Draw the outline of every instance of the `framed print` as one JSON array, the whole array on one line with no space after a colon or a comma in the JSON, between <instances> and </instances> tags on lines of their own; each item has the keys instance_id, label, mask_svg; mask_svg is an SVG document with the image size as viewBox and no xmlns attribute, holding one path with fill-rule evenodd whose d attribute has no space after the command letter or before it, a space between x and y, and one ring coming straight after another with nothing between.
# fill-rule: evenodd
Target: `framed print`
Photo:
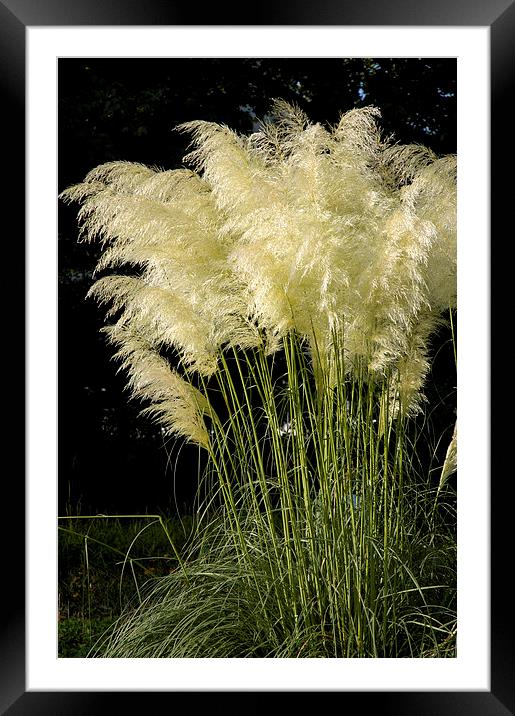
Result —
<instances>
[{"instance_id":1,"label":"framed print","mask_svg":"<svg viewBox=\"0 0 515 716\"><path fill-rule=\"evenodd\" d=\"M509 587L504 585L510 561L510 485L490 484L491 456L500 454L504 428L490 433L489 356L490 316L503 315L510 279L490 281L488 271L510 198L502 169L510 164L507 97L512 86L513 5L499 1L484 9L448 4L371 8L366 4L283 9L243 20L209 12L196 24L190 10L159 1L133 5L71 2L66 6L2 0L0 9L8 142L20 150L10 168L8 203L19 235L25 225L27 400L25 479L6 480L11 532L5 570L10 593L3 632L2 710L8 713L89 713L124 698L185 697L191 704L261 710L283 692L335 692L345 705L368 705L393 714L515 714ZM324 306L316 315L353 315L343 326L345 360L360 366L361 339L369 318L361 304L374 307L374 366L384 376L396 346L410 343L384 326L393 315L404 325L441 329L422 308L428 290L450 303L444 286L451 249L439 249L439 264L432 263L433 227L451 236L453 157L457 157L457 301L439 361L460 357L457 375L445 375L438 397L446 427L425 455L438 497L449 487L449 502L421 503L410 483L401 481L404 450L395 444L390 484L389 437L404 433L398 415L411 415L411 397L396 362L396 386L371 399L371 363L361 386L322 406L356 375L339 372L337 319L319 330L301 317L304 305ZM162 597L146 590L145 574L187 603L191 578L197 591L224 573L205 621L174 633L155 607L151 621L130 622L92 652L95 598L114 629L113 604L135 591L142 605ZM189 550L187 520L199 488L220 502L228 523L212 539L227 561L191 566L208 545ZM100 301L113 300L122 317L111 331L135 395L149 399L156 418L175 416L146 434L137 405L125 406L126 377L111 366L113 347L96 337L105 320L83 297L95 282ZM90 530L91 520L119 527L127 541L110 550L118 577L110 582L92 564L113 536ZM280 409L271 397L277 379L274 340L281 340L288 386ZM253 364L218 355L222 379L211 361L217 347L230 344L262 356ZM76 243L78 198L84 232L113 241L106 259L95 243ZM173 229L185 232L172 257L168 224L173 196L182 207ZM219 472L214 494L200 478L204 448ZM64 546L82 565L57 584ZM427 524L442 520L458 552L435 531L425 552ZM278 307L284 294L301 344L295 345ZM245 490L228 479L248 460L253 465ZM270 571L264 582L249 576L259 552ZM385 263L406 257L385 292ZM338 462L348 478L340 494L330 468ZM455 398L461 427L457 477L455 447ZM162 276L174 271L174 294L163 297ZM407 285L420 287L420 301L402 304ZM346 442L350 426L363 425L361 442ZM370 236L368 253L361 257L357 233ZM216 403L205 402L212 376L216 376ZM261 401L262 422L250 411L251 396ZM110 261L117 271L116 286L102 272ZM240 572L227 557L233 538ZM345 250L334 237L335 231L349 232ZM157 551L155 559L137 551L142 543ZM78 613L91 631L87 650ZM337 262L354 268L334 279ZM298 191L320 198L298 204ZM364 285L373 265L381 278ZM393 238L389 254L377 236ZM291 636L284 637L292 599ZM317 276L325 289L309 295ZM277 293L272 276L290 288ZM339 598L348 610L340 625ZM18 536L25 508L25 540ZM242 504L251 523L239 522ZM360 568L354 550L367 553ZM141 242L127 250L127 235ZM227 248L239 231L245 239ZM345 568L333 555L337 543ZM198 604L208 613L209 595ZM345 526L335 532L336 514Z\"/></svg>"}]
</instances>

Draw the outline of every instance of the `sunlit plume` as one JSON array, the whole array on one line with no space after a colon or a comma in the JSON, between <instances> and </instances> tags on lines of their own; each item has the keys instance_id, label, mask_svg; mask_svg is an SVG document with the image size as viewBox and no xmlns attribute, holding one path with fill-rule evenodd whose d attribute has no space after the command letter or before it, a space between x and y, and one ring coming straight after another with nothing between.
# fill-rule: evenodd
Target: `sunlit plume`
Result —
<instances>
[{"instance_id":1,"label":"sunlit plume","mask_svg":"<svg viewBox=\"0 0 515 716\"><path fill-rule=\"evenodd\" d=\"M298 108L278 99L258 131L245 137L222 125L198 120L178 127L192 136L192 147L184 161L192 168L166 171L127 162L112 162L93 169L82 183L63 191L64 200L82 202L79 215L84 240L100 239L104 249L96 270L102 273L90 293L110 306L109 313L115 322L108 332L129 375L133 394L151 401L148 409L168 428L204 446L209 438L201 415L208 410L206 396L182 378L196 374L209 379L219 368L221 353L228 347L246 349L261 346L269 353L280 350L284 337L295 331L310 348L316 374L333 375L335 337L349 376L365 365L371 380L390 380L392 407L413 414L423 400L423 387L428 368L428 343L446 311L456 306L456 157L439 158L422 146L400 145L382 136L378 126L380 112L372 107L350 110L331 128L313 122ZM161 353L170 349L177 354L184 377L170 368ZM104 273L122 266L123 275Z\"/></svg>"}]
</instances>

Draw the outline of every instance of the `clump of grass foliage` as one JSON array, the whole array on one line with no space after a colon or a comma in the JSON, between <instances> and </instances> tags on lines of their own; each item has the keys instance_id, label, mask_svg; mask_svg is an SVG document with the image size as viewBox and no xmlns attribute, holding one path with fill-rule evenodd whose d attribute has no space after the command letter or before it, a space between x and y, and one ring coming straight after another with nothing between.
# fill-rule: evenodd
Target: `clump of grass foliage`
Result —
<instances>
[{"instance_id":1,"label":"clump of grass foliage","mask_svg":"<svg viewBox=\"0 0 515 716\"><path fill-rule=\"evenodd\" d=\"M184 160L191 168L164 171L124 161L100 165L62 197L83 203L79 214L85 239L99 238L104 248L97 270L125 268L99 278L89 292L108 308L114 322L104 329L115 346L133 396L149 401L144 413L157 419L168 433L199 444L209 457L199 496L200 529L194 546L174 573L148 583L139 606L124 616L94 654L109 657L454 657L456 625L454 520L448 478L456 468L455 434L437 481L420 469L412 427L416 416L426 409L423 388L429 369L430 339L456 307L456 157L438 157L422 146L400 145L382 136L378 128L379 111L372 107L350 110L330 129L310 122L299 108L278 100L258 132L243 137L221 125L197 120L178 128L192 135L193 148Z\"/></svg>"}]
</instances>

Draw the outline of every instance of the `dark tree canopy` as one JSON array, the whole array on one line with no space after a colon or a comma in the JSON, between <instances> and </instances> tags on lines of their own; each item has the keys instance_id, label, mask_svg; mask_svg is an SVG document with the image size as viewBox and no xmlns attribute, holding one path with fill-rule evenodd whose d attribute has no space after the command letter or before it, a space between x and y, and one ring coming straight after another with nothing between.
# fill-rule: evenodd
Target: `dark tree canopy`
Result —
<instances>
[{"instance_id":1,"label":"dark tree canopy","mask_svg":"<svg viewBox=\"0 0 515 716\"><path fill-rule=\"evenodd\" d=\"M441 58L421 59L414 58L342 59L313 58L161 59L60 59L58 69L59 107L59 190L82 180L89 170L101 163L114 160L134 161L167 169L181 166L188 139L172 129L181 122L202 119L223 123L239 131L252 132L255 122L266 115L273 97L295 102L315 121L333 124L345 110L371 104L381 108L383 131L404 143L422 143L441 155L456 152L456 59ZM77 242L76 206L59 205L59 482L60 514L66 509L89 511L174 510L174 464L177 459L177 496L180 510L191 500L196 482L190 467L197 458L197 448L164 444L159 430L138 417L139 406L127 402L123 376L116 375L116 365L110 360L111 352L99 330L104 320L103 312L84 298L90 286L99 248Z\"/></svg>"}]
</instances>

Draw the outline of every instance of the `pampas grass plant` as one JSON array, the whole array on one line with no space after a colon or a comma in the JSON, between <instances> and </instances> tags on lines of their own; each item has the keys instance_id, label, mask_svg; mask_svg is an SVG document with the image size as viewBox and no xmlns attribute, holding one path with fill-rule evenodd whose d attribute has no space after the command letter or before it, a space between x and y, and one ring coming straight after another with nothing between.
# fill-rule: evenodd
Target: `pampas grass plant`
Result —
<instances>
[{"instance_id":1,"label":"pampas grass plant","mask_svg":"<svg viewBox=\"0 0 515 716\"><path fill-rule=\"evenodd\" d=\"M189 168L168 171L120 161L99 166L61 196L82 203L79 215L85 240L100 239L103 249L91 295L108 306L112 324L105 328L134 397L148 401L144 411L169 433L195 443L208 453L208 466L200 488L198 539L176 572L148 585L143 601L122 618L95 653L107 657L392 657L451 656L455 655L455 536L446 501L452 489L448 478L456 468L456 432L436 485L419 469L409 427L424 409L424 386L430 366L430 339L456 306L456 157L438 157L425 147L400 145L380 135L377 108L349 110L333 128L311 123L300 109L278 100L257 133L242 137L223 125L198 120L178 127L192 136L192 149L184 159Z\"/></svg>"}]
</instances>

